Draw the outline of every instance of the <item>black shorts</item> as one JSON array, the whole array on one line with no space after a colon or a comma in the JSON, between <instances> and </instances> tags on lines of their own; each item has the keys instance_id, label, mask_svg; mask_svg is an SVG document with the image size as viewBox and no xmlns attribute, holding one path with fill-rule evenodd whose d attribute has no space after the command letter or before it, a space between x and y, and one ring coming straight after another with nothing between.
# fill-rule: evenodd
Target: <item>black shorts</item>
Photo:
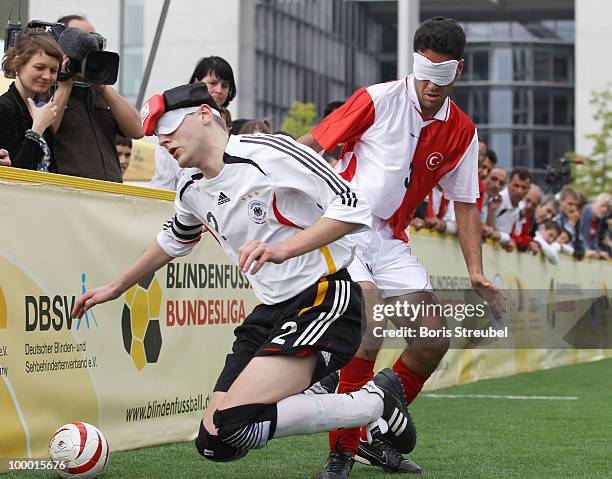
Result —
<instances>
[{"instance_id":1,"label":"black shorts","mask_svg":"<svg viewBox=\"0 0 612 479\"><path fill-rule=\"evenodd\" d=\"M317 365L312 379L313 383L330 373L340 369L349 362L359 347L365 324L365 318L362 314L362 292L358 284L352 281L347 271L343 269L320 280L295 297L275 305L258 305L238 328L234 332L236 338L233 344L232 353L227 355L225 365L213 390L226 392L252 358L256 356L277 355L305 356L315 353L318 357Z\"/></svg>"}]
</instances>

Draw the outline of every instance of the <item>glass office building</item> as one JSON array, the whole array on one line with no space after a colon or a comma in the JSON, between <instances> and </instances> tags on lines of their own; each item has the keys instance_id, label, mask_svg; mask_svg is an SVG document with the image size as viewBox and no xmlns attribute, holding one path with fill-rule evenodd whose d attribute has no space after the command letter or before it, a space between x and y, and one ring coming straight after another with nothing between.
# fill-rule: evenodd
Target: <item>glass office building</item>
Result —
<instances>
[{"instance_id":1,"label":"glass office building","mask_svg":"<svg viewBox=\"0 0 612 479\"><path fill-rule=\"evenodd\" d=\"M315 103L320 114L327 103L334 100L344 100L359 87L380 81L380 56L382 41L382 25L369 15L367 4L340 0L311 1L281 0L258 0L255 7L255 76L255 106L256 118L270 117L275 127L279 127L284 116L294 100Z\"/></svg>"},{"instance_id":2,"label":"glass office building","mask_svg":"<svg viewBox=\"0 0 612 479\"><path fill-rule=\"evenodd\" d=\"M540 176L551 162L574 148L574 20L542 20L529 23L520 23L515 21L469 22L462 23L468 38L465 56L466 65L462 78L456 85L453 95L456 102L468 113L478 126L480 135L498 155L501 165L505 167L522 166L531 168Z\"/></svg>"}]
</instances>

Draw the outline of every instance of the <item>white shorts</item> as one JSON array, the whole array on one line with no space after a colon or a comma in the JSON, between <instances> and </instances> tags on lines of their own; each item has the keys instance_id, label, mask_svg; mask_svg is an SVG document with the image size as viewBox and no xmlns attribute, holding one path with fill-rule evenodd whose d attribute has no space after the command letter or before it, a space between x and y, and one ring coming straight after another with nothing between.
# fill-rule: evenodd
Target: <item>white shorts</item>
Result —
<instances>
[{"instance_id":1,"label":"white shorts","mask_svg":"<svg viewBox=\"0 0 612 479\"><path fill-rule=\"evenodd\" d=\"M399 296L408 292L421 291L432 291L432 285L428 274L425 269L411 252L410 245L394 237L391 226L386 222L374 217L372 230L350 236L357 244L355 257L348 268L351 278L357 282L366 281L375 284L383 298Z\"/></svg>"}]
</instances>

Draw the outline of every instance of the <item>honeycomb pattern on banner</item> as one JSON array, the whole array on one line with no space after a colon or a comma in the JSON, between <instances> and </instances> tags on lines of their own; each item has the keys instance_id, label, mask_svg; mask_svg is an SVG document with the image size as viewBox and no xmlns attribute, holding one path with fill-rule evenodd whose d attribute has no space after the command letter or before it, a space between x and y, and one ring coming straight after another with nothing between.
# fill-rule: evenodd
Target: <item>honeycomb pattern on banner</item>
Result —
<instances>
[{"instance_id":1,"label":"honeycomb pattern on banner","mask_svg":"<svg viewBox=\"0 0 612 479\"><path fill-rule=\"evenodd\" d=\"M125 350L130 356L136 368L140 371L148 364L156 363L159 357L162 345L162 339L159 319L162 296L162 290L154 274L151 274L129 289L125 294L125 302L122 313L122 333Z\"/></svg>"}]
</instances>

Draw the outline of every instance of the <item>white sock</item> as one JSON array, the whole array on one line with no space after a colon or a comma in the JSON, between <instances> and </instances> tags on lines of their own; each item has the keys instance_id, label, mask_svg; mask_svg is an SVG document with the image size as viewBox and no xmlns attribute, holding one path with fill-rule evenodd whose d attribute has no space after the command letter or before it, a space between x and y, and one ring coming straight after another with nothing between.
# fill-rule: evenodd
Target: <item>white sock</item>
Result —
<instances>
[{"instance_id":1,"label":"white sock","mask_svg":"<svg viewBox=\"0 0 612 479\"><path fill-rule=\"evenodd\" d=\"M299 394L285 398L277 403L277 420L275 438L329 431L341 428L359 427L377 419L383 414L383 406L382 393L373 383L369 383L370 388L376 388L377 392L369 392L363 389L349 394L313 394L309 395Z\"/></svg>"}]
</instances>

